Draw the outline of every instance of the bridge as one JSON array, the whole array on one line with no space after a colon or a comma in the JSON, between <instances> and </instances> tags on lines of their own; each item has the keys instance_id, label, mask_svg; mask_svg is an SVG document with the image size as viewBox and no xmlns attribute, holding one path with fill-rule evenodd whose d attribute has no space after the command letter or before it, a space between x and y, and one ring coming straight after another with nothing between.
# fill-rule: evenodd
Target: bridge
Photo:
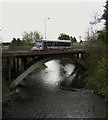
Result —
<instances>
[{"instance_id":1,"label":"bridge","mask_svg":"<svg viewBox=\"0 0 108 120\"><path fill-rule=\"evenodd\" d=\"M5 78L10 84L10 88L14 88L15 87L29 74L34 70L37 68L39 69L40 68L39 64L41 64L43 63L39 61L41 60L45 60L43 59L47 58L46 61L48 61L48 58L52 56L53 58L58 55L59 57L61 56L65 56L67 57L72 56L73 59L76 63L77 64L83 67L85 67L77 60L80 59L84 60L85 58L86 52L82 49L71 49L73 50L61 51L54 50L48 51L11 51L3 52L2 57L3 55L3 64L6 64L4 65L3 66L3 75ZM43 65L40 67L46 67Z\"/></svg>"}]
</instances>

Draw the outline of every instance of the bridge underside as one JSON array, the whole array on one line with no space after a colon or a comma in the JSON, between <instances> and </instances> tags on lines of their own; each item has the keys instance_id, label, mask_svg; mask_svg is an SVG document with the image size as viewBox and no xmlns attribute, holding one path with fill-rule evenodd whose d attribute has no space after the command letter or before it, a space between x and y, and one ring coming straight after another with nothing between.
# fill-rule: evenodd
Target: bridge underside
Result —
<instances>
[{"instance_id":1,"label":"bridge underside","mask_svg":"<svg viewBox=\"0 0 108 120\"><path fill-rule=\"evenodd\" d=\"M2 59L5 61L6 66L7 67L3 69L3 75L5 78L13 88L13 85L10 83L14 83L12 82L17 80L16 85L14 85L14 87L22 80L31 72L39 66L36 65L40 63L41 62L42 64L42 60L44 62L46 62L52 59L63 58L71 58L74 62L76 66L80 66L85 70L86 70L86 66L84 64L85 58L85 54L83 53L73 53L75 54L70 53L66 54L68 53L64 53L60 54L48 54L38 55L26 56L22 55L18 56L6 56ZM30 67L33 67L31 70Z\"/></svg>"}]
</instances>

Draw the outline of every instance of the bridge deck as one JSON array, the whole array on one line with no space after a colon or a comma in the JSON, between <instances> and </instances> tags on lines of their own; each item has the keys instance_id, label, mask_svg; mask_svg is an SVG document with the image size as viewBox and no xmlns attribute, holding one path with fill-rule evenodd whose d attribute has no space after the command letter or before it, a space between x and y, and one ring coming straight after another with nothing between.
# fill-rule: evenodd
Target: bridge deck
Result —
<instances>
[{"instance_id":1,"label":"bridge deck","mask_svg":"<svg viewBox=\"0 0 108 120\"><path fill-rule=\"evenodd\" d=\"M73 61L77 64L81 66L83 65L79 62L77 62L79 58L82 59L83 59L85 52L83 49L71 49L73 50L61 51L56 50L46 51L7 51L3 51L3 58L5 61L6 66L9 66L4 69L6 74L8 78L7 78L10 82L11 83L10 88L14 88L16 86L31 72L36 68L37 68L37 67L41 60L45 60L45 58L49 59L49 56L53 56L52 57L56 56L56 55L60 57L60 56L64 56L66 57L71 55L72 53ZM18 77L17 75L19 71L20 75ZM73 58L76 57L77 59L77 61ZM30 59L26 59L29 57L30 57ZM83 68L85 68L84 66Z\"/></svg>"},{"instance_id":2,"label":"bridge deck","mask_svg":"<svg viewBox=\"0 0 108 120\"><path fill-rule=\"evenodd\" d=\"M18 57L23 56L38 56L45 55L49 55L54 54L52 55L57 54L66 54L66 53L70 54L68 53L73 54L84 53L86 52L82 49L74 49L72 50L68 51L70 50L66 51L59 51L55 50L49 51L11 51L3 52L3 56L20 56Z\"/></svg>"}]
</instances>

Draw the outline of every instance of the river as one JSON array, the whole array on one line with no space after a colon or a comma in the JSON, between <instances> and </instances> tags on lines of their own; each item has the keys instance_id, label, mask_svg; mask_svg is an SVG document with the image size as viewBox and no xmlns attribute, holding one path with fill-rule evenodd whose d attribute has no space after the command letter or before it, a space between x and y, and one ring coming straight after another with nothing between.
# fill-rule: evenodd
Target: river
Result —
<instances>
[{"instance_id":1,"label":"river","mask_svg":"<svg viewBox=\"0 0 108 120\"><path fill-rule=\"evenodd\" d=\"M79 88L68 90L60 89L60 83L64 80L66 81L66 85L69 86L72 82L76 75L77 74L72 72L76 69L75 68L74 64L70 63L64 63L62 65L62 60L58 59L54 59L47 62L45 64L47 67L45 69L38 71L34 71L29 75L17 86L15 95L14 95L12 99L9 103L8 106L4 106L3 109L3 118L105 118L106 116L106 105L104 99L90 91L85 89L81 87L79 90Z\"/></svg>"}]
</instances>

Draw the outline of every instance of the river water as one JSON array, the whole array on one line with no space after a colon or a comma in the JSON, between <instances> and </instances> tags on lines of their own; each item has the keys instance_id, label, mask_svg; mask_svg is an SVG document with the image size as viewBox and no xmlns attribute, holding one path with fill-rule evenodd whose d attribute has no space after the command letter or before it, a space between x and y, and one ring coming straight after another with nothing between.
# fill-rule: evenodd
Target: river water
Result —
<instances>
[{"instance_id":1,"label":"river water","mask_svg":"<svg viewBox=\"0 0 108 120\"><path fill-rule=\"evenodd\" d=\"M45 64L47 67L45 69L38 71L33 71L30 75L25 78L16 89L16 93L8 105L3 107L3 118L105 118L106 116L106 105L104 99L99 96L88 90L86 90L82 88L81 89L67 90L60 89L60 85L61 81L65 79L66 82L67 80L67 84L70 84L76 75L77 74L72 72L76 69L75 68L74 64L70 63L68 63L62 64L60 59L55 59L47 62Z\"/></svg>"}]
</instances>

